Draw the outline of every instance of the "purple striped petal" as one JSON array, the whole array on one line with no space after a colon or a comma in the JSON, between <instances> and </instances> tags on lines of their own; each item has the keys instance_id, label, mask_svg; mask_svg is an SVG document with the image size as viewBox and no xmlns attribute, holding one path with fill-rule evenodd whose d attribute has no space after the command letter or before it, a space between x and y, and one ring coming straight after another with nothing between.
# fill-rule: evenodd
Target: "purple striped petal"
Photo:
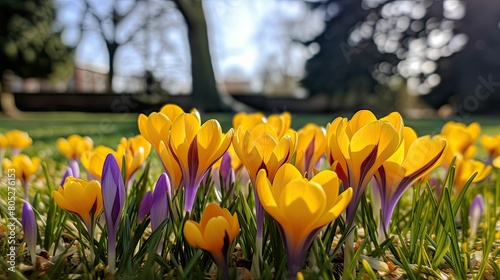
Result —
<instances>
[{"instance_id":1,"label":"purple striped petal","mask_svg":"<svg viewBox=\"0 0 500 280\"><path fill-rule=\"evenodd\" d=\"M483 215L485 206L483 197L481 194L477 194L471 203L469 211L469 217L472 229L473 225L477 228L481 219L482 215Z\"/></svg>"},{"instance_id":2,"label":"purple striped petal","mask_svg":"<svg viewBox=\"0 0 500 280\"><path fill-rule=\"evenodd\" d=\"M141 201L138 212L138 223L142 222L143 219L150 213L152 201L152 193L151 191L147 191Z\"/></svg>"},{"instance_id":3,"label":"purple striped petal","mask_svg":"<svg viewBox=\"0 0 500 280\"><path fill-rule=\"evenodd\" d=\"M33 265L37 264L36 263L36 254L37 232L37 225L35 217L34 212L31 206L28 202L24 202L22 214L22 220L21 222L23 227L24 235L26 242L30 252Z\"/></svg>"},{"instance_id":4,"label":"purple striped petal","mask_svg":"<svg viewBox=\"0 0 500 280\"><path fill-rule=\"evenodd\" d=\"M311 164L316 164L311 162L312 158L314 154L315 144L315 136L313 136L312 140L309 144L305 151L304 157L305 163L305 168L309 173L309 170L312 170L312 168ZM307 175L311 177L311 174L309 174Z\"/></svg>"},{"instance_id":5,"label":"purple striped petal","mask_svg":"<svg viewBox=\"0 0 500 280\"><path fill-rule=\"evenodd\" d=\"M125 188L120 168L114 156L110 153L106 158L103 167L101 185L102 195L103 199L104 215L108 232L108 265L110 269L114 273L116 258L116 246L117 232L125 200Z\"/></svg>"},{"instance_id":6,"label":"purple striped petal","mask_svg":"<svg viewBox=\"0 0 500 280\"><path fill-rule=\"evenodd\" d=\"M170 195L170 187L171 189L170 182L168 176L163 172L158 179L152 197L151 209L150 213L151 221L151 226L153 231L166 219L169 217L168 198L169 193Z\"/></svg>"},{"instance_id":7,"label":"purple striped petal","mask_svg":"<svg viewBox=\"0 0 500 280\"><path fill-rule=\"evenodd\" d=\"M67 177L72 176L70 177L74 177L72 169L69 167L68 167L62 177L61 182L59 185L60 186L64 186L64 183Z\"/></svg>"},{"instance_id":8,"label":"purple striped petal","mask_svg":"<svg viewBox=\"0 0 500 280\"><path fill-rule=\"evenodd\" d=\"M116 234L125 200L125 188L120 168L115 158L112 154L108 154L104 163L102 175L102 183L101 181L104 212L109 234Z\"/></svg>"},{"instance_id":9,"label":"purple striped petal","mask_svg":"<svg viewBox=\"0 0 500 280\"><path fill-rule=\"evenodd\" d=\"M230 154L226 151L222 157L222 158L220 166L220 171L224 186L226 190L227 191L228 191L232 183L234 182L235 174L231 164L232 159L231 158Z\"/></svg>"}]
</instances>

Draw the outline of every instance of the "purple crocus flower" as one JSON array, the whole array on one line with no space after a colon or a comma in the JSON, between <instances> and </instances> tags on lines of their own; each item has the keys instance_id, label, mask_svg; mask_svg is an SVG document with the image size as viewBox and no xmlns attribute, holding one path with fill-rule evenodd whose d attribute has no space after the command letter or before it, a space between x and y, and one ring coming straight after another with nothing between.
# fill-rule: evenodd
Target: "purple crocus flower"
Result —
<instances>
[{"instance_id":1,"label":"purple crocus flower","mask_svg":"<svg viewBox=\"0 0 500 280\"><path fill-rule=\"evenodd\" d=\"M231 162L231 157L230 155L227 151L222 157L220 167L215 167L212 171L212 175L215 185L221 189L221 188L225 188L225 191L228 192L232 183L235 181L235 173L232 167ZM219 181L222 176L222 182ZM230 195L232 196L232 192Z\"/></svg>"},{"instance_id":2,"label":"purple crocus flower","mask_svg":"<svg viewBox=\"0 0 500 280\"><path fill-rule=\"evenodd\" d=\"M158 179L152 196L151 209L150 213L151 223L152 230L155 231L162 222L169 217L168 198L171 189L170 182L168 176L163 172Z\"/></svg>"},{"instance_id":3,"label":"purple crocus flower","mask_svg":"<svg viewBox=\"0 0 500 280\"><path fill-rule=\"evenodd\" d=\"M153 195L151 191L147 191L149 192L146 192L141 201L138 212L138 223L142 222L143 219L150 213Z\"/></svg>"},{"instance_id":4,"label":"purple crocus flower","mask_svg":"<svg viewBox=\"0 0 500 280\"><path fill-rule=\"evenodd\" d=\"M485 209L485 205L483 197L481 194L477 194L471 203L469 211L469 223L471 231L470 240L470 247L472 247L474 243L476 233L480 223L482 215L483 215Z\"/></svg>"},{"instance_id":5,"label":"purple crocus flower","mask_svg":"<svg viewBox=\"0 0 500 280\"><path fill-rule=\"evenodd\" d=\"M21 222L23 227L24 235L26 242L30 252L33 265L36 265L36 254L37 232L37 225L35 217L34 212L29 202L24 202L22 214L22 220Z\"/></svg>"},{"instance_id":6,"label":"purple crocus flower","mask_svg":"<svg viewBox=\"0 0 500 280\"><path fill-rule=\"evenodd\" d=\"M114 156L110 153L106 158L103 166L101 187L103 200L104 214L106 222L108 237L108 265L111 273L114 273L116 260L116 246L117 232L125 200L125 188L120 168Z\"/></svg>"}]
</instances>

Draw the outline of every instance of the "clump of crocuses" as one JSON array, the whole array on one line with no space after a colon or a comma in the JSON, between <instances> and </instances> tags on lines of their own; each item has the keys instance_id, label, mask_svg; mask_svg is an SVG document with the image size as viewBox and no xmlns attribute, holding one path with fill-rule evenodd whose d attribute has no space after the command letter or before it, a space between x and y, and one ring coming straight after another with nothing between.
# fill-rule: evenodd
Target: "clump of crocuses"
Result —
<instances>
[{"instance_id":1,"label":"clump of crocuses","mask_svg":"<svg viewBox=\"0 0 500 280\"><path fill-rule=\"evenodd\" d=\"M190 220L186 221L183 231L186 241L193 247L202 249L210 254L219 268L223 279L229 279L228 261L229 253L232 247L232 243L240 229L238 218L236 214L231 215L227 209L223 209L218 205L214 203L208 204L203 213L200 223Z\"/></svg>"}]
</instances>

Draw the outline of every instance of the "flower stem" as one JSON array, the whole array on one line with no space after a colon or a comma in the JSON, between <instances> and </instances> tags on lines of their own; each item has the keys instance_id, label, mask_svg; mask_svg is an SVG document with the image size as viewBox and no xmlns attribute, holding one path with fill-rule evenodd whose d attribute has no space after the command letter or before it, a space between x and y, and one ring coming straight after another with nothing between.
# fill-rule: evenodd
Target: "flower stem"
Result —
<instances>
[{"instance_id":1,"label":"flower stem","mask_svg":"<svg viewBox=\"0 0 500 280\"><path fill-rule=\"evenodd\" d=\"M354 253L354 232L351 232L347 237L345 242L344 259L344 270L343 274L342 279L355 279L356 277L356 273L355 268L351 271L349 271L349 266L350 266L353 259Z\"/></svg>"},{"instance_id":2,"label":"flower stem","mask_svg":"<svg viewBox=\"0 0 500 280\"><path fill-rule=\"evenodd\" d=\"M116 265L116 238L109 238L108 241L108 267L111 274L113 274L115 273Z\"/></svg>"},{"instance_id":3,"label":"flower stem","mask_svg":"<svg viewBox=\"0 0 500 280\"><path fill-rule=\"evenodd\" d=\"M254 253L252 261L251 272L253 276L257 279L261 278L260 277L260 261L262 254L262 248L263 240L262 236L257 236L256 241L256 250Z\"/></svg>"}]
</instances>

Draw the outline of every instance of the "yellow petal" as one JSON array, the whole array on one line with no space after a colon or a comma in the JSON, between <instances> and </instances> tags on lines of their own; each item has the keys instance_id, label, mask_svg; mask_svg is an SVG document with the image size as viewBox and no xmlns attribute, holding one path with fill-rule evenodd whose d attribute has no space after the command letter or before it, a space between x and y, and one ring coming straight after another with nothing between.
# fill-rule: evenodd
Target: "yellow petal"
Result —
<instances>
[{"instance_id":1,"label":"yellow petal","mask_svg":"<svg viewBox=\"0 0 500 280\"><path fill-rule=\"evenodd\" d=\"M256 184L255 188L262 206L267 213L274 219L278 221L285 221L285 217L281 211L278 207L277 200L281 192L282 188L281 184L273 184L272 186L266 174L266 170L261 169L257 175Z\"/></svg>"},{"instance_id":2,"label":"yellow petal","mask_svg":"<svg viewBox=\"0 0 500 280\"><path fill-rule=\"evenodd\" d=\"M413 175L412 174L416 173L420 173L419 177L423 176L428 171L429 171L440 164L442 160L442 156L446 145L446 141L442 138L438 137L434 138L430 138L430 136L425 136L419 138L412 143L409 149L408 153L402 166L407 170L408 177Z\"/></svg>"},{"instance_id":3,"label":"yellow petal","mask_svg":"<svg viewBox=\"0 0 500 280\"><path fill-rule=\"evenodd\" d=\"M200 223L202 232L204 232L207 224L209 220L215 217L222 216L224 216L224 212L220 206L214 203L209 203L204 210L203 213Z\"/></svg>"},{"instance_id":4,"label":"yellow petal","mask_svg":"<svg viewBox=\"0 0 500 280\"><path fill-rule=\"evenodd\" d=\"M184 110L182 108L175 104L166 104L160 109L160 113L165 114L171 121L175 120L175 118L184 113Z\"/></svg>"},{"instance_id":5,"label":"yellow petal","mask_svg":"<svg viewBox=\"0 0 500 280\"><path fill-rule=\"evenodd\" d=\"M346 209L350 202L352 198L353 194L353 188L348 188L338 196L330 208L320 217L313 226L314 228L318 228L326 225L336 219Z\"/></svg>"},{"instance_id":6,"label":"yellow petal","mask_svg":"<svg viewBox=\"0 0 500 280\"><path fill-rule=\"evenodd\" d=\"M404 138L405 154L408 154L408 151L411 144L417 139L417 135L415 131L411 128L406 126L405 128L404 126Z\"/></svg>"},{"instance_id":7,"label":"yellow petal","mask_svg":"<svg viewBox=\"0 0 500 280\"><path fill-rule=\"evenodd\" d=\"M291 181L295 179L301 179L303 178L301 173L300 172L296 167L291 164L287 163L286 163L277 170L277 171L274 178L274 183L272 183L279 186L282 188L286 185Z\"/></svg>"},{"instance_id":8,"label":"yellow petal","mask_svg":"<svg viewBox=\"0 0 500 280\"><path fill-rule=\"evenodd\" d=\"M205 249L211 253L216 262L221 263L224 261L224 253L222 250L224 246L224 240L226 233L230 243L232 242L230 235L229 237L230 230L228 222L223 216L217 216L219 217L214 217L209 220L203 233L204 238L206 241L207 248ZM231 244L227 244L230 246Z\"/></svg>"},{"instance_id":9,"label":"yellow petal","mask_svg":"<svg viewBox=\"0 0 500 280\"><path fill-rule=\"evenodd\" d=\"M313 229L312 227L325 211L326 197L322 187L316 183L312 182L307 182L299 178L288 183L283 189L278 200L278 207L286 218L286 221L278 221L283 227L287 235L289 235L297 242L304 239Z\"/></svg>"},{"instance_id":10,"label":"yellow petal","mask_svg":"<svg viewBox=\"0 0 500 280\"><path fill-rule=\"evenodd\" d=\"M346 126L346 131L348 136L351 137L359 130L369 124L377 120L375 116L371 111L365 110L359 110L359 111L355 113L349 121L347 128Z\"/></svg>"},{"instance_id":11,"label":"yellow petal","mask_svg":"<svg viewBox=\"0 0 500 280\"><path fill-rule=\"evenodd\" d=\"M194 221L188 220L185 224L183 230L184 237L186 240L192 247L197 248L206 249L207 245L201 231L200 225Z\"/></svg>"},{"instance_id":12,"label":"yellow petal","mask_svg":"<svg viewBox=\"0 0 500 280\"><path fill-rule=\"evenodd\" d=\"M326 208L331 207L336 200L339 193L340 181L336 173L330 170L323 170L314 176L310 181L315 182L322 186L325 193L327 199L326 204Z\"/></svg>"},{"instance_id":13,"label":"yellow petal","mask_svg":"<svg viewBox=\"0 0 500 280\"><path fill-rule=\"evenodd\" d=\"M367 125L354 134L350 144L350 158L351 163L349 167L349 174L351 183L363 187L367 184L376 171L382 164L386 160L396 151L399 145L399 136L391 123L377 121ZM358 187L353 185L350 187ZM375 149L377 149L375 155Z\"/></svg>"},{"instance_id":14,"label":"yellow petal","mask_svg":"<svg viewBox=\"0 0 500 280\"><path fill-rule=\"evenodd\" d=\"M493 161L493 166L496 168L500 168L500 156L498 157L496 157Z\"/></svg>"},{"instance_id":15,"label":"yellow petal","mask_svg":"<svg viewBox=\"0 0 500 280\"><path fill-rule=\"evenodd\" d=\"M176 190L180 187L180 183L182 179L182 174L181 169L178 163L175 159L170 150L166 147L164 142L162 140L160 143L159 149L160 148L159 152L160 158L165 169L169 176L169 178L173 188Z\"/></svg>"},{"instance_id":16,"label":"yellow petal","mask_svg":"<svg viewBox=\"0 0 500 280\"><path fill-rule=\"evenodd\" d=\"M61 208L65 210L70 211L72 210L72 206L71 206L60 192L56 191L52 191L52 196L57 205Z\"/></svg>"}]
</instances>

